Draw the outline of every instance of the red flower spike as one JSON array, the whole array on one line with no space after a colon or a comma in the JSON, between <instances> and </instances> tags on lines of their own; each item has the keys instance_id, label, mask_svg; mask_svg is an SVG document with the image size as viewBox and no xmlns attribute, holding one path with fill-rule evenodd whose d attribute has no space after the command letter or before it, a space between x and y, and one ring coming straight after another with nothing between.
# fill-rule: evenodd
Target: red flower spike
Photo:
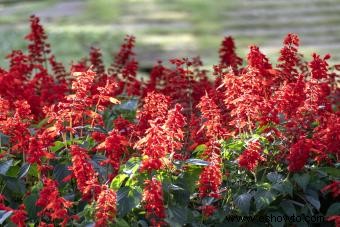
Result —
<instances>
[{"instance_id":1,"label":"red flower spike","mask_svg":"<svg viewBox=\"0 0 340 227\"><path fill-rule=\"evenodd\" d=\"M146 180L145 182L145 186L143 194L143 197L144 207L146 211L146 216L151 222L152 226L164 226L165 222L161 219L163 219L166 217L163 198L163 193L162 186L161 182L154 178L151 179L153 180Z\"/></svg>"},{"instance_id":2,"label":"red flower spike","mask_svg":"<svg viewBox=\"0 0 340 227\"><path fill-rule=\"evenodd\" d=\"M116 192L104 185L101 190L100 194L98 196L96 203L96 209L95 218L96 222L95 226L99 227L103 226L107 226L110 223L114 222L116 215L117 210L116 205L117 200L116 196Z\"/></svg>"},{"instance_id":3,"label":"red flower spike","mask_svg":"<svg viewBox=\"0 0 340 227\"><path fill-rule=\"evenodd\" d=\"M83 199L88 200L92 198L97 198L97 197L100 192L100 185L97 177L97 173L95 172L94 168L90 162L89 163L90 158L86 150L78 146L72 144L71 148L72 162L72 166L70 170L72 171L75 178L76 178L78 190L82 193Z\"/></svg>"},{"instance_id":4,"label":"red flower spike","mask_svg":"<svg viewBox=\"0 0 340 227\"><path fill-rule=\"evenodd\" d=\"M37 216L50 218L52 222L57 221L61 221L61 226L66 226L68 221L70 217L67 210L68 208L72 207L72 202L68 201L59 195L59 190L58 192L57 184L55 181L48 178L43 179L44 188L40 191L40 196L36 203L37 206L42 207L42 210L37 214L39 215Z\"/></svg>"},{"instance_id":5,"label":"red flower spike","mask_svg":"<svg viewBox=\"0 0 340 227\"><path fill-rule=\"evenodd\" d=\"M257 166L260 161L264 161L265 159L261 154L261 146L259 142L257 141L253 141L255 142L251 142L247 145L247 149L239 156L238 160L239 166L245 168L250 171L253 171Z\"/></svg>"},{"instance_id":6,"label":"red flower spike","mask_svg":"<svg viewBox=\"0 0 340 227\"><path fill-rule=\"evenodd\" d=\"M237 55L235 51L235 46L233 38L230 36L226 37L225 37L221 44L220 51L219 49L220 64L231 67L235 70L237 70L237 67L241 65L242 65L242 59L239 57Z\"/></svg>"}]
</instances>

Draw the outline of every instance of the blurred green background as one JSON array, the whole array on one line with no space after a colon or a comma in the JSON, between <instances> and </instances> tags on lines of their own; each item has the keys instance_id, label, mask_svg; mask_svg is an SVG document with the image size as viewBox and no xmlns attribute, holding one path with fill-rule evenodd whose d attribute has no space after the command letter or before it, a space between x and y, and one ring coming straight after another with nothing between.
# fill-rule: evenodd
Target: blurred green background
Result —
<instances>
[{"instance_id":1,"label":"blurred green background","mask_svg":"<svg viewBox=\"0 0 340 227\"><path fill-rule=\"evenodd\" d=\"M41 1L0 0L0 55L2 59L13 49L25 48L26 42L23 38L28 32L29 26L28 19L31 14L39 15L49 37L53 52L57 58L67 64L72 60L78 60L82 57L87 56L90 46L100 47L103 51L104 58L106 63L110 63L112 53L118 50L125 34L135 35L137 39L137 47L136 51L141 67L150 67L158 60L166 61L174 57L201 56L206 65L216 64L218 60L218 50L220 43L224 36L231 35L235 38L239 54L244 58L250 44L257 44L274 62L277 58L283 37L289 32L294 32L300 35L301 41L301 52L309 59L313 50L321 54L330 53L332 56L331 63L340 63L340 0L120 0L47 0ZM2 60L0 66L7 65L6 61Z\"/></svg>"}]
</instances>

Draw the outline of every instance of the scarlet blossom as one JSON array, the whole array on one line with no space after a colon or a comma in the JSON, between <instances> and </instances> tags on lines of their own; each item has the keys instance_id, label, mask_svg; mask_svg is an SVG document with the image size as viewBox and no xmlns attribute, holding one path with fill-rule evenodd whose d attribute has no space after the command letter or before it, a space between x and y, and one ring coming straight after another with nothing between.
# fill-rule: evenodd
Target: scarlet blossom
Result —
<instances>
[{"instance_id":1,"label":"scarlet blossom","mask_svg":"<svg viewBox=\"0 0 340 227\"><path fill-rule=\"evenodd\" d=\"M237 55L235 51L235 44L233 38L230 36L224 38L221 44L220 51L219 49L220 64L226 65L227 66L231 66L234 70L237 69L238 66L242 65L242 59L239 57Z\"/></svg>"},{"instance_id":2,"label":"scarlet blossom","mask_svg":"<svg viewBox=\"0 0 340 227\"><path fill-rule=\"evenodd\" d=\"M150 221L153 227L154 226L164 226L164 223L165 224L163 220L166 216L165 212L162 186L161 182L156 179L157 178L152 178L152 180L146 180L144 184L145 184L144 190L143 193L143 197L144 207L146 211L146 216Z\"/></svg>"},{"instance_id":3,"label":"scarlet blossom","mask_svg":"<svg viewBox=\"0 0 340 227\"><path fill-rule=\"evenodd\" d=\"M105 68L103 63L101 50L99 48L91 47L90 50L90 60L91 64L93 67L93 71L96 72L97 75L101 75L105 73Z\"/></svg>"},{"instance_id":4,"label":"scarlet blossom","mask_svg":"<svg viewBox=\"0 0 340 227\"><path fill-rule=\"evenodd\" d=\"M257 141L251 141L247 146L246 150L239 156L238 161L239 166L245 168L250 171L253 171L257 166L260 161L264 161L265 159L261 154L261 144Z\"/></svg>"},{"instance_id":5,"label":"scarlet blossom","mask_svg":"<svg viewBox=\"0 0 340 227\"><path fill-rule=\"evenodd\" d=\"M121 162L124 155L125 154L127 154L127 147L128 143L127 139L123 136L116 130L115 129L111 131L110 131L108 136L106 137L104 142L97 147L97 149L105 149L105 156L108 158L100 163L103 165L110 164L113 168L114 172L114 176L118 171L120 167Z\"/></svg>"},{"instance_id":6,"label":"scarlet blossom","mask_svg":"<svg viewBox=\"0 0 340 227\"><path fill-rule=\"evenodd\" d=\"M206 150L204 155L208 156L207 160L209 163L209 165L204 167L204 168L199 177L198 183L199 193L200 198L209 197L219 198L220 197L219 188L221 185L222 181L221 162L221 158L219 153L218 153L209 145Z\"/></svg>"},{"instance_id":7,"label":"scarlet blossom","mask_svg":"<svg viewBox=\"0 0 340 227\"><path fill-rule=\"evenodd\" d=\"M339 197L340 195L340 181L333 181L331 184L327 185L323 188L322 187L321 192L325 192L330 191L333 198L335 199Z\"/></svg>"},{"instance_id":8,"label":"scarlet blossom","mask_svg":"<svg viewBox=\"0 0 340 227\"><path fill-rule=\"evenodd\" d=\"M97 173L95 172L94 168L90 162L90 158L85 149L80 147L76 145L72 145L71 148L72 162L72 166L70 169L76 179L77 183L77 188L82 194L83 199L89 200L93 197L96 198L100 191L100 185L97 177Z\"/></svg>"},{"instance_id":9,"label":"scarlet blossom","mask_svg":"<svg viewBox=\"0 0 340 227\"><path fill-rule=\"evenodd\" d=\"M16 226L20 227L24 227L26 226L25 222L27 218L27 213L25 209L25 205L23 204L21 204L17 210L13 210L13 214L12 214L10 219Z\"/></svg>"},{"instance_id":10,"label":"scarlet blossom","mask_svg":"<svg viewBox=\"0 0 340 227\"><path fill-rule=\"evenodd\" d=\"M149 120L153 120L157 118L162 121L164 121L166 117L170 103L170 98L162 94L154 92L152 92L147 94L147 95L144 99L144 103L141 111L137 111L137 120L138 118L137 132L139 131L140 134L144 134L145 130L149 128L150 127Z\"/></svg>"},{"instance_id":11,"label":"scarlet blossom","mask_svg":"<svg viewBox=\"0 0 340 227\"><path fill-rule=\"evenodd\" d=\"M299 42L299 37L295 34L288 33L283 42L284 43L284 47L282 48L280 52L280 56L278 59L279 62L281 62L278 66L281 70L282 77L280 82L286 81L287 82L291 82L295 81L298 75L297 67L298 65L299 59L298 52Z\"/></svg>"},{"instance_id":12,"label":"scarlet blossom","mask_svg":"<svg viewBox=\"0 0 340 227\"><path fill-rule=\"evenodd\" d=\"M112 75L115 74L119 73L122 68L124 67L131 57L132 57L136 54L133 51L133 49L135 45L135 37L133 36L129 36L127 35L124 39L124 43L122 44L120 49L116 56L115 57L114 61L109 68L108 72Z\"/></svg>"},{"instance_id":13,"label":"scarlet blossom","mask_svg":"<svg viewBox=\"0 0 340 227\"><path fill-rule=\"evenodd\" d=\"M221 138L226 134L225 128L223 127L222 122L221 112L219 108L213 100L207 94L204 96L202 96L201 100L197 107L199 108L201 112L204 119L207 121L203 123L203 126L206 130L206 134L208 138L212 138L216 139Z\"/></svg>"},{"instance_id":14,"label":"scarlet blossom","mask_svg":"<svg viewBox=\"0 0 340 227\"><path fill-rule=\"evenodd\" d=\"M110 223L114 222L116 215L117 210L116 205L117 200L116 196L116 192L104 185L101 190L100 194L98 196L96 203L96 212L95 214L96 224L95 226L101 227L99 226L106 226Z\"/></svg>"},{"instance_id":15,"label":"scarlet blossom","mask_svg":"<svg viewBox=\"0 0 340 227\"><path fill-rule=\"evenodd\" d=\"M68 79L68 74L64 66L61 62L56 61L55 56L53 55L48 59L54 73L55 77L56 80L60 83L66 83L69 78Z\"/></svg>"},{"instance_id":16,"label":"scarlet blossom","mask_svg":"<svg viewBox=\"0 0 340 227\"><path fill-rule=\"evenodd\" d=\"M288 162L288 170L292 172L296 172L301 170L303 168L311 154L311 149L313 145L313 141L312 140L301 137L299 140L290 147L289 153L287 158Z\"/></svg>"},{"instance_id":17,"label":"scarlet blossom","mask_svg":"<svg viewBox=\"0 0 340 227\"><path fill-rule=\"evenodd\" d=\"M156 120L150 122L151 125L149 129L146 130L146 136L137 142L134 147L139 149L143 152L141 153L148 158L143 159L140 171L147 170L151 170L154 168L159 169L162 167L160 159L165 157L168 152L168 139L162 127L161 119L157 118Z\"/></svg>"},{"instance_id":18,"label":"scarlet blossom","mask_svg":"<svg viewBox=\"0 0 340 227\"><path fill-rule=\"evenodd\" d=\"M36 205L42 208L42 210L37 214L39 215L37 216L50 218L51 221L61 221L61 226L66 226L68 221L70 217L68 213L68 208L72 207L72 203L69 201L60 196L57 186L57 184L54 180L47 178L46 177L43 181L44 186L42 190L40 191L40 195L36 203Z\"/></svg>"},{"instance_id":19,"label":"scarlet blossom","mask_svg":"<svg viewBox=\"0 0 340 227\"><path fill-rule=\"evenodd\" d=\"M328 221L334 221L335 222L335 226L338 227L340 226L340 215L334 215L327 217L326 221L327 220Z\"/></svg>"},{"instance_id":20,"label":"scarlet blossom","mask_svg":"<svg viewBox=\"0 0 340 227\"><path fill-rule=\"evenodd\" d=\"M156 168L155 170L162 168L164 166L160 160L165 159L167 154L174 154L182 148L182 141L184 137L184 133L182 129L185 124L185 119L181 112L182 108L178 103L172 110L168 111L165 121L164 119L158 117L154 120L149 120L150 127L146 131L146 135L142 138L135 144L135 148L139 148L146 157L142 162L141 171L146 170L150 172L152 169ZM176 157L181 157L178 153Z\"/></svg>"},{"instance_id":21,"label":"scarlet blossom","mask_svg":"<svg viewBox=\"0 0 340 227\"><path fill-rule=\"evenodd\" d=\"M206 206L202 206L201 208L203 216L208 217L210 216L217 210L215 206L209 205L204 205Z\"/></svg>"},{"instance_id":22,"label":"scarlet blossom","mask_svg":"<svg viewBox=\"0 0 340 227\"><path fill-rule=\"evenodd\" d=\"M330 55L329 54L325 55L323 59L320 58L320 55L319 55L315 53L312 54L313 59L309 64L310 69L311 67L311 74L313 79L317 79L317 80L321 79L325 79L328 78L328 72L327 74L328 68L328 64L326 60L330 59Z\"/></svg>"},{"instance_id":23,"label":"scarlet blossom","mask_svg":"<svg viewBox=\"0 0 340 227\"><path fill-rule=\"evenodd\" d=\"M43 27L41 26L39 18L33 15L30 17L31 27L31 33L28 34L25 38L31 42L28 46L29 52L29 56L32 63L42 63L46 61L45 54L51 53L50 52L50 48L49 44L46 43L47 37Z\"/></svg>"}]
</instances>

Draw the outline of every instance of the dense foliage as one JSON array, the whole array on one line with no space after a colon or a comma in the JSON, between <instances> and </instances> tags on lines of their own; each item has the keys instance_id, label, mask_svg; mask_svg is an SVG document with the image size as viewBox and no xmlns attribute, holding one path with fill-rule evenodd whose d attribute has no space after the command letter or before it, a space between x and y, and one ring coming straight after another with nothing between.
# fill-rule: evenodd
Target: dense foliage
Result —
<instances>
[{"instance_id":1,"label":"dense foliage","mask_svg":"<svg viewBox=\"0 0 340 227\"><path fill-rule=\"evenodd\" d=\"M24 38L28 40L28 51L16 50L8 55L9 68L0 70L0 130L1 134L0 191L0 224L8 226L86 226L90 225L103 226L217 226L257 224L253 222L232 223L226 217L271 215L275 216L320 215L325 217L322 224L340 224L339 208L340 184L339 164L340 148L339 85L338 76L339 66L328 66L329 55L323 57L313 53L311 62L305 62L303 56L298 52L299 38L294 34L288 34L284 40L277 66L273 65L257 46L251 46L246 60L237 56L233 39L227 36L223 41L220 50L220 61L211 72L202 69L202 63L199 58L172 59L170 68L159 62L153 68L148 79L137 77L138 64L134 52L135 38L128 35L108 69L104 66L99 49L91 48L89 56L78 62L73 62L70 71L58 62L47 42L47 36L37 17L31 16L31 32ZM308 226L304 220L296 222L289 220L281 222L266 220L272 226Z\"/></svg>"}]
</instances>

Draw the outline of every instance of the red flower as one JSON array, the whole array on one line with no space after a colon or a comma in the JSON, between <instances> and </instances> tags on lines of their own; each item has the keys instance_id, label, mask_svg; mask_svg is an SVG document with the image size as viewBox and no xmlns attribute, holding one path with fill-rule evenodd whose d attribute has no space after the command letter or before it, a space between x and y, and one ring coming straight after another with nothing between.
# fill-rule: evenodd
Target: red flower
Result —
<instances>
[{"instance_id":1,"label":"red flower","mask_svg":"<svg viewBox=\"0 0 340 227\"><path fill-rule=\"evenodd\" d=\"M25 38L30 41L32 42L32 43L28 45L29 52L29 56L32 63L32 64L37 63L42 63L47 60L46 59L45 54L51 53L50 52L50 48L49 44L46 44L45 41L47 40L47 36L45 32L43 27L40 24L40 19L33 15L30 17L31 27L31 33L28 34Z\"/></svg>"},{"instance_id":2,"label":"red flower","mask_svg":"<svg viewBox=\"0 0 340 227\"><path fill-rule=\"evenodd\" d=\"M331 191L332 195L333 198L336 199L340 196L340 181L332 181L334 182L330 184L321 189L321 192Z\"/></svg>"},{"instance_id":3,"label":"red flower","mask_svg":"<svg viewBox=\"0 0 340 227\"><path fill-rule=\"evenodd\" d=\"M26 226L25 221L27 218L27 213L25 209L25 205L23 204L19 206L19 209L15 210L13 210L13 214L11 216L11 220L16 226L20 227L24 227Z\"/></svg>"},{"instance_id":4,"label":"red flower","mask_svg":"<svg viewBox=\"0 0 340 227\"><path fill-rule=\"evenodd\" d=\"M220 51L219 49L220 64L222 64L226 66L230 66L235 70L236 70L238 66L242 65L242 59L239 57L237 55L235 51L235 46L233 38L230 36L226 37L225 37L221 44Z\"/></svg>"},{"instance_id":5,"label":"red flower","mask_svg":"<svg viewBox=\"0 0 340 227\"><path fill-rule=\"evenodd\" d=\"M226 131L222 124L222 119L220 110L214 101L206 94L204 97L203 95L200 102L197 106L200 110L204 119L207 121L203 123L203 127L207 128L206 129L206 134L209 139L218 139L223 138L223 137L226 133Z\"/></svg>"},{"instance_id":6,"label":"red flower","mask_svg":"<svg viewBox=\"0 0 340 227\"><path fill-rule=\"evenodd\" d=\"M108 133L110 134L105 138L105 141L96 148L99 149L105 149L105 155L107 159L101 163L102 165L109 164L113 167L114 172L113 175L115 175L118 171L119 170L122 159L123 156L124 158L124 154L127 154L127 148L128 142L126 138L118 133L119 132L115 129Z\"/></svg>"},{"instance_id":7,"label":"red flower","mask_svg":"<svg viewBox=\"0 0 340 227\"><path fill-rule=\"evenodd\" d=\"M198 183L199 190L199 194L200 198L209 197L219 198L220 197L219 190L219 186L220 188L222 182L221 161L220 155L215 152L213 152L211 147L208 146L208 148L205 152L205 153L208 157L208 162L209 160L210 164L204 168L200 175Z\"/></svg>"},{"instance_id":8,"label":"red flower","mask_svg":"<svg viewBox=\"0 0 340 227\"><path fill-rule=\"evenodd\" d=\"M283 47L280 52L281 54L277 61L282 62L282 63L278 65L278 69L279 67L281 69L282 77L280 82L286 81L289 82L295 81L298 75L298 72L296 68L298 64L299 60L298 52L299 42L299 37L295 34L289 34L285 37L284 42L284 47Z\"/></svg>"},{"instance_id":9,"label":"red flower","mask_svg":"<svg viewBox=\"0 0 340 227\"><path fill-rule=\"evenodd\" d=\"M145 186L143 194L143 197L144 207L146 211L146 216L151 222L152 226L163 226L165 221L161 220L166 217L163 198L163 193L162 186L161 182L154 178L151 179L153 180L146 180L145 182Z\"/></svg>"},{"instance_id":10,"label":"red flower","mask_svg":"<svg viewBox=\"0 0 340 227\"><path fill-rule=\"evenodd\" d=\"M335 226L338 227L340 226L340 215L334 215L327 217L326 221L327 220L328 221L334 221L335 222Z\"/></svg>"},{"instance_id":11,"label":"red flower","mask_svg":"<svg viewBox=\"0 0 340 227\"><path fill-rule=\"evenodd\" d=\"M261 156L261 146L259 142L257 141L252 141L254 142L250 142L247 146L247 149L239 156L238 161L239 166L245 168L250 171L253 171L257 166L260 161L264 161L266 159L265 158Z\"/></svg>"},{"instance_id":12,"label":"red flower","mask_svg":"<svg viewBox=\"0 0 340 227\"><path fill-rule=\"evenodd\" d=\"M57 184L55 181L48 178L45 178L43 181L44 186L40 193L40 196L36 203L36 205L43 208L38 214L39 215L37 216L50 218L52 222L55 221L62 221L60 226L66 226L68 221L71 218L68 214L67 208L70 208L73 204L69 201L68 201L59 195L59 190L58 192Z\"/></svg>"},{"instance_id":13,"label":"red flower","mask_svg":"<svg viewBox=\"0 0 340 227\"><path fill-rule=\"evenodd\" d=\"M201 208L203 216L208 217L210 216L217 210L215 206L209 205L204 205L206 206L202 206Z\"/></svg>"},{"instance_id":14,"label":"red flower","mask_svg":"<svg viewBox=\"0 0 340 227\"><path fill-rule=\"evenodd\" d=\"M101 50L99 48L91 47L90 52L90 61L93 68L94 72L96 72L96 74L101 76L101 75L105 73L105 69L102 58Z\"/></svg>"},{"instance_id":15,"label":"red flower","mask_svg":"<svg viewBox=\"0 0 340 227\"><path fill-rule=\"evenodd\" d=\"M110 223L114 222L116 215L117 210L116 205L116 193L105 185L103 187L102 185L102 190L98 196L97 201L95 217L96 217L96 226L100 227L101 226L106 226Z\"/></svg>"},{"instance_id":16,"label":"red flower","mask_svg":"<svg viewBox=\"0 0 340 227\"><path fill-rule=\"evenodd\" d=\"M313 147L313 142L312 140L301 137L297 142L292 145L289 151L289 155L288 155L287 159L289 163L288 166L288 170L292 172L296 172L301 170L303 168L307 161L310 156L312 145Z\"/></svg>"},{"instance_id":17,"label":"red flower","mask_svg":"<svg viewBox=\"0 0 340 227\"><path fill-rule=\"evenodd\" d=\"M328 68L328 62L327 64L326 60L330 59L330 55L328 54L322 59L321 60L320 55L318 55L315 53L312 54L313 59L309 64L310 69L311 67L311 72L312 78L317 80L321 79L325 79L328 78L328 72L327 74Z\"/></svg>"},{"instance_id":18,"label":"red flower","mask_svg":"<svg viewBox=\"0 0 340 227\"><path fill-rule=\"evenodd\" d=\"M72 166L70 170L72 171L75 178L76 178L78 190L82 193L83 199L88 200L92 198L92 195L95 199L97 197L100 191L100 185L97 176L97 174L94 169L91 163L89 162L90 158L86 150L78 146L72 144L71 148L72 162Z\"/></svg>"}]
</instances>

